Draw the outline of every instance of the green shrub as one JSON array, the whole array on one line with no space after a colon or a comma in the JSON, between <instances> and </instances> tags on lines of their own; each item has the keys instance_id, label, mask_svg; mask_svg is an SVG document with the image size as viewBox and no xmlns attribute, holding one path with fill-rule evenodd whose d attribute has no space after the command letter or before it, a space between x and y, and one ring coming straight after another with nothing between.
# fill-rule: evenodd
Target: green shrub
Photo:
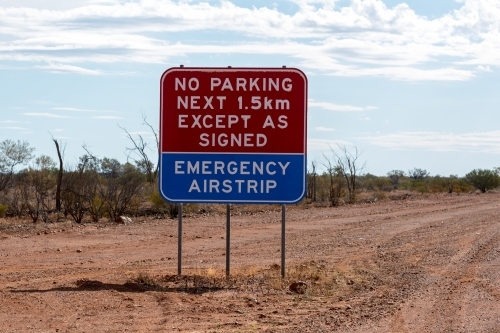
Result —
<instances>
[{"instance_id":1,"label":"green shrub","mask_svg":"<svg viewBox=\"0 0 500 333\"><path fill-rule=\"evenodd\" d=\"M0 204L0 218L3 217L4 217L6 210L7 212L8 206Z\"/></svg>"},{"instance_id":2,"label":"green shrub","mask_svg":"<svg viewBox=\"0 0 500 333\"><path fill-rule=\"evenodd\" d=\"M495 171L479 169L475 169L470 172L466 174L465 178L469 183L480 190L484 193L488 190L496 188L500 185L500 177Z\"/></svg>"},{"instance_id":3,"label":"green shrub","mask_svg":"<svg viewBox=\"0 0 500 333\"><path fill-rule=\"evenodd\" d=\"M416 191L422 193L426 193L429 191L428 186L423 180L412 180L411 183L410 188L412 191Z\"/></svg>"},{"instance_id":4,"label":"green shrub","mask_svg":"<svg viewBox=\"0 0 500 333\"><path fill-rule=\"evenodd\" d=\"M382 191L375 191L373 194L373 198L379 200L383 200L387 198L387 195Z\"/></svg>"},{"instance_id":5,"label":"green shrub","mask_svg":"<svg viewBox=\"0 0 500 333\"><path fill-rule=\"evenodd\" d=\"M157 189L155 189L155 191L148 196L149 199L153 205L153 208L162 212L165 212L170 218L174 218L178 217L179 210L178 208L178 204L170 203L164 200Z\"/></svg>"},{"instance_id":6,"label":"green shrub","mask_svg":"<svg viewBox=\"0 0 500 333\"><path fill-rule=\"evenodd\" d=\"M165 208L165 200L163 199L158 191L159 190L156 190L148 196L148 198L153 205L154 208L157 209L161 209Z\"/></svg>"}]
</instances>

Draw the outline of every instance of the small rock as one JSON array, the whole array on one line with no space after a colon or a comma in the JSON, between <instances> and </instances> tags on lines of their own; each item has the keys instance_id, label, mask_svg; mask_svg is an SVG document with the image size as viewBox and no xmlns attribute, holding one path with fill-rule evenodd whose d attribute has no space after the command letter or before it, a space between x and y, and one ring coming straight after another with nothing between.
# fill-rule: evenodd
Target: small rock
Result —
<instances>
[{"instance_id":1,"label":"small rock","mask_svg":"<svg viewBox=\"0 0 500 333\"><path fill-rule=\"evenodd\" d=\"M56 250L59 252L61 252L61 249L59 248Z\"/></svg>"},{"instance_id":2,"label":"small rock","mask_svg":"<svg viewBox=\"0 0 500 333\"><path fill-rule=\"evenodd\" d=\"M304 294L307 288L307 284L305 282L301 281L296 281L298 282L292 282L294 283L290 284L289 289L291 291L300 294Z\"/></svg>"},{"instance_id":3,"label":"small rock","mask_svg":"<svg viewBox=\"0 0 500 333\"><path fill-rule=\"evenodd\" d=\"M76 252L81 253L83 251L81 249L77 249Z\"/></svg>"}]
</instances>

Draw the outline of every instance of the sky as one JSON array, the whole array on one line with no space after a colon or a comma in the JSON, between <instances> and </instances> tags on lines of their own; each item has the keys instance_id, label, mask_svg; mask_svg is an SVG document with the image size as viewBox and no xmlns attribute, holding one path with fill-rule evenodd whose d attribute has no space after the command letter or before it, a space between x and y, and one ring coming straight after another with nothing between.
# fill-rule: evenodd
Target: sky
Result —
<instances>
[{"instance_id":1,"label":"sky","mask_svg":"<svg viewBox=\"0 0 500 333\"><path fill-rule=\"evenodd\" d=\"M343 146L352 151L356 146L361 153L359 160L370 174L384 175L391 170L425 169L433 175L463 175L475 168L491 169L500 165L500 0L301 0L249 1L65 0L0 0L0 140L27 140L38 155L45 154L57 159L53 137L63 143L65 164L74 166L86 147L95 155L127 161L126 148L131 146L122 128L134 135L142 135L149 144L151 159L157 160L156 143L151 131L143 122L143 115L154 128L159 127L160 77L166 69L180 65L200 67L294 67L302 70L308 77L308 163L315 161L320 169L331 150Z\"/></svg>"}]
</instances>

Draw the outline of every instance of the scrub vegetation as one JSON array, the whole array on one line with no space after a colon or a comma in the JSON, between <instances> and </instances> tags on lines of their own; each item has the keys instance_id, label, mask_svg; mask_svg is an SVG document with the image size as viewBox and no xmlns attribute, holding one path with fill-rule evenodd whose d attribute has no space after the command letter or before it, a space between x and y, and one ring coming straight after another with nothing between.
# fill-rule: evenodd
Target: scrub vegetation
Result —
<instances>
[{"instance_id":1,"label":"scrub vegetation","mask_svg":"<svg viewBox=\"0 0 500 333\"><path fill-rule=\"evenodd\" d=\"M87 220L96 222L104 218L112 222L123 222L121 216L154 216L175 218L178 214L178 206L164 201L158 191L157 186L158 168L146 155L148 147L146 142L140 137L136 139L126 132L133 146L126 150L130 161L124 164L113 158L96 156L84 146L86 154L80 156L77 165L63 165L61 158L57 164L51 157L43 155L35 156L35 150L25 141L6 140L0 143L0 216L23 218L28 218L35 222L53 222L63 217L70 218L79 224ZM460 193L478 190L482 192L493 190L500 185L500 169L487 170L479 169L472 170L465 177L432 175L427 170L416 168L407 171L399 170L391 170L384 176L378 176L363 172L362 154L357 147L351 150L340 146L323 156L323 161L312 161L307 176L307 189L305 198L299 205L337 206L362 202L372 202L412 192L421 194L432 193ZM203 214L214 207L189 204L184 206L185 214ZM55 140L58 156L64 148L60 142Z\"/></svg>"}]
</instances>

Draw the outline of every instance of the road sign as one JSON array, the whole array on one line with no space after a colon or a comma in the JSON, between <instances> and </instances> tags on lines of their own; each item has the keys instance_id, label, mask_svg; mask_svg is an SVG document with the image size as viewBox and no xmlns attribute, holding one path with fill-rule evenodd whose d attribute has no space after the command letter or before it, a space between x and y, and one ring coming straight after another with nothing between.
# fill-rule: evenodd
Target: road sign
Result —
<instances>
[{"instance_id":1,"label":"road sign","mask_svg":"<svg viewBox=\"0 0 500 333\"><path fill-rule=\"evenodd\" d=\"M299 202L305 194L306 182L307 77L300 70L291 68L198 68L180 67L167 70L161 77L160 98L160 153L159 184L160 192L166 201L181 203L197 202L232 203L272 203L287 204Z\"/></svg>"}]
</instances>

